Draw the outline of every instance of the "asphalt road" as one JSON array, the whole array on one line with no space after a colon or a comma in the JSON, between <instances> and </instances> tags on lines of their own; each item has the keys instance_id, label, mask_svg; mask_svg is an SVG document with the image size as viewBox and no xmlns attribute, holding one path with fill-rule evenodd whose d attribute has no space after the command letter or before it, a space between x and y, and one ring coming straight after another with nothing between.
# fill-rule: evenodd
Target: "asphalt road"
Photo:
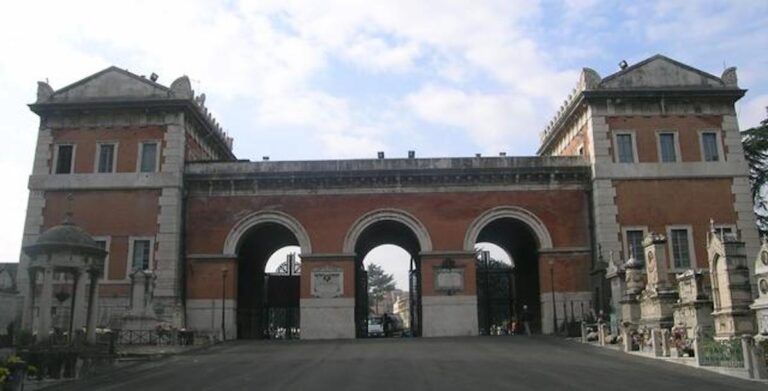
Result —
<instances>
[{"instance_id":1,"label":"asphalt road","mask_svg":"<svg viewBox=\"0 0 768 391\"><path fill-rule=\"evenodd\" d=\"M647 390L768 390L768 385L724 376L691 367L624 354L616 351L549 337L497 337L328 341L243 341L228 343L200 351L135 365L101 376L60 386L57 390L342 390L398 391L417 390Z\"/></svg>"}]
</instances>

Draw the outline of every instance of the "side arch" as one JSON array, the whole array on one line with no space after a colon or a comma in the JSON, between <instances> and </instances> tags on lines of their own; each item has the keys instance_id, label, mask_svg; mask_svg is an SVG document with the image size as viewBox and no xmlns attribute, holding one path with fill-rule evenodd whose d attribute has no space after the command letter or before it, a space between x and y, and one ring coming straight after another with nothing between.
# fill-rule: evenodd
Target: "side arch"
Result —
<instances>
[{"instance_id":1,"label":"side arch","mask_svg":"<svg viewBox=\"0 0 768 391\"><path fill-rule=\"evenodd\" d=\"M486 211L476 218L469 226L465 235L464 244L464 250L469 252L473 251L478 237L483 228L488 224L495 220L502 218L511 218L521 221L530 227L536 238L539 246L539 250L546 249L551 249L553 246L551 237L544 223L533 213L523 208L515 206L500 206Z\"/></svg>"},{"instance_id":2,"label":"side arch","mask_svg":"<svg viewBox=\"0 0 768 391\"><path fill-rule=\"evenodd\" d=\"M346 234L343 245L343 252L349 254L354 253L356 244L358 239L364 230L369 226L380 221L395 221L403 224L409 228L417 238L422 252L432 251L432 245L430 236L426 227L414 216L404 210L396 209L379 209L368 212L356 220Z\"/></svg>"},{"instance_id":3,"label":"side arch","mask_svg":"<svg viewBox=\"0 0 768 391\"><path fill-rule=\"evenodd\" d=\"M283 212L275 211L258 211L247 216L238 221L229 232L225 241L224 246L223 253L229 255L233 255L237 254L239 245L244 235L254 226L265 223L274 223L282 225L289 229L295 236L298 241L302 254L311 254L312 250L309 236L304 228L297 219Z\"/></svg>"}]
</instances>

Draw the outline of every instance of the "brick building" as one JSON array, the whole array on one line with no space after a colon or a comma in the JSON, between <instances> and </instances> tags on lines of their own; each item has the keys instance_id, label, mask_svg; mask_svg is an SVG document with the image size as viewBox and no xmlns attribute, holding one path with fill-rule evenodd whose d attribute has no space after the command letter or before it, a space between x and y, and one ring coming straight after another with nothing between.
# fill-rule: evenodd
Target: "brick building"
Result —
<instances>
[{"instance_id":1,"label":"brick building","mask_svg":"<svg viewBox=\"0 0 768 391\"><path fill-rule=\"evenodd\" d=\"M157 274L154 304L157 314L177 326L204 332L216 331L224 313L227 338L263 336L265 307L296 306L303 339L361 337L367 311L362 260L378 244L397 244L412 255L411 322L418 336L475 335L482 331L482 299L477 294L475 243L491 242L505 249L515 260L515 282L510 313L527 304L534 316L535 329L548 332L567 315L578 318L586 311L609 308L603 273L609 254L618 260L638 251L642 237L651 230L669 236L670 271L707 266L705 243L710 218L723 230L740 231L750 257L756 256L759 246L734 104L746 92L738 87L734 68L717 77L657 55L602 79L595 71L584 68L576 87L543 134L537 157L497 157L257 162L235 159L231 141L205 107L205 95L196 96L185 76L167 86L113 67L56 91L41 81L32 110L41 117L24 234L24 245L31 244L42 231L61 222L66 211L110 251L100 290L100 324L119 326L119 315L127 306L128 272L141 267ZM293 286L264 276L264 266L271 253L289 244L301 247L302 269ZM31 287L22 255L18 279L23 294Z\"/></svg>"}]
</instances>

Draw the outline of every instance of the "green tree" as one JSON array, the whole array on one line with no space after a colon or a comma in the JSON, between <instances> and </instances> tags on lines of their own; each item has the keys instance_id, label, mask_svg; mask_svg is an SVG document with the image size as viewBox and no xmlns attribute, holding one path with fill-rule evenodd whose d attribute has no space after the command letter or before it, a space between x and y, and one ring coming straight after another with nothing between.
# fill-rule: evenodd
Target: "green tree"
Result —
<instances>
[{"instance_id":1,"label":"green tree","mask_svg":"<svg viewBox=\"0 0 768 391\"><path fill-rule=\"evenodd\" d=\"M757 217L757 223L761 236L765 236L768 231L768 204L764 195L764 188L768 180L768 117L761 122L759 126L742 131L742 141L745 157L749 165L749 175L752 195L755 207L755 213Z\"/></svg>"},{"instance_id":2,"label":"green tree","mask_svg":"<svg viewBox=\"0 0 768 391\"><path fill-rule=\"evenodd\" d=\"M393 275L387 273L379 266L373 263L368 265L367 271L368 283L369 305L374 302L377 313L378 311L379 302L383 299L385 294L394 290L395 288L395 284Z\"/></svg>"}]
</instances>

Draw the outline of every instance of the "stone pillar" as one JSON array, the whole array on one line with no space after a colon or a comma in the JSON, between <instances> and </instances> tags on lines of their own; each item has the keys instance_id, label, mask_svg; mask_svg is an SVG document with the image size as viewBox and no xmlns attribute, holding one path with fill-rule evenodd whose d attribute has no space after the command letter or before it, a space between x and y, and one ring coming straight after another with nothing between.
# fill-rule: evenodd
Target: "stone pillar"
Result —
<instances>
[{"instance_id":1,"label":"stone pillar","mask_svg":"<svg viewBox=\"0 0 768 391\"><path fill-rule=\"evenodd\" d=\"M51 309L53 290L53 267L47 266L42 270L43 276L41 295L39 302L39 312L37 332L37 341L39 342L47 340L50 336L51 322Z\"/></svg>"},{"instance_id":2,"label":"stone pillar","mask_svg":"<svg viewBox=\"0 0 768 391\"><path fill-rule=\"evenodd\" d=\"M87 314L87 322L86 339L88 343L96 343L96 336L95 332L98 315L98 279L100 272L99 270L89 270L88 274L90 278L89 295Z\"/></svg>"},{"instance_id":3,"label":"stone pillar","mask_svg":"<svg viewBox=\"0 0 768 391\"><path fill-rule=\"evenodd\" d=\"M651 329L651 340L652 352L655 357L661 357L663 353L662 351L661 332L659 329Z\"/></svg>"},{"instance_id":4,"label":"stone pillar","mask_svg":"<svg viewBox=\"0 0 768 391\"><path fill-rule=\"evenodd\" d=\"M152 300L155 280L155 276L151 271L137 270L130 275L131 283L130 310L123 316L123 329L130 330L150 330L155 328L159 322L152 305Z\"/></svg>"},{"instance_id":5,"label":"stone pillar","mask_svg":"<svg viewBox=\"0 0 768 391\"><path fill-rule=\"evenodd\" d=\"M605 276L609 283L611 295L610 310L609 319L610 317L610 329L612 335L618 335L619 326L622 322L621 309L621 301L626 290L625 271L623 266L616 264L613 259L613 253L611 253L609 264L606 270L606 274Z\"/></svg>"},{"instance_id":6,"label":"stone pillar","mask_svg":"<svg viewBox=\"0 0 768 391\"><path fill-rule=\"evenodd\" d=\"M29 278L28 283L27 293L24 297L24 306L22 314L22 329L32 331L34 327L34 311L35 303L37 270L32 268L27 270Z\"/></svg>"},{"instance_id":7,"label":"stone pillar","mask_svg":"<svg viewBox=\"0 0 768 391\"><path fill-rule=\"evenodd\" d=\"M300 313L301 339L351 339L356 337L355 322L355 269L354 254L327 256L316 256L312 254L302 254Z\"/></svg>"},{"instance_id":8,"label":"stone pillar","mask_svg":"<svg viewBox=\"0 0 768 391\"><path fill-rule=\"evenodd\" d=\"M74 276L75 285L72 298L73 311L72 312L73 316L71 322L72 328L70 331L70 335L74 336L77 331L80 330L86 326L86 313L87 309L86 286L88 278L88 274L86 270L81 268L77 270Z\"/></svg>"}]
</instances>

